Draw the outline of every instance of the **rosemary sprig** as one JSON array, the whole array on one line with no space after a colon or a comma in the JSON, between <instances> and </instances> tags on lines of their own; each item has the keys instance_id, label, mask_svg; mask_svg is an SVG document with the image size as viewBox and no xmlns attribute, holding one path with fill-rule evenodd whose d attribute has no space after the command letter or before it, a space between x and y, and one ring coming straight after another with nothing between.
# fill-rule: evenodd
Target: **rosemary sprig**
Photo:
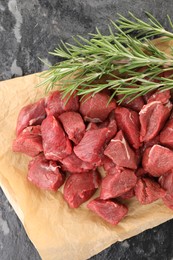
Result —
<instances>
[{"instance_id":1,"label":"rosemary sprig","mask_svg":"<svg viewBox=\"0 0 173 260\"><path fill-rule=\"evenodd\" d=\"M152 15L147 13L148 19L148 23L142 21L130 13L132 21L120 15L117 23L112 22L112 27L109 25L109 35L105 37L97 28L95 34L90 34L91 38L88 40L80 36L73 38L76 44L64 43L49 54L63 58L65 60L50 67L48 71L42 73L41 77L45 79L39 85L45 85L48 92L57 85L60 85L60 89L65 95L72 94L77 90L77 94L83 96L89 93L94 94L105 89L110 89L112 92L111 98L117 95L123 94L125 98L130 96L131 99L144 94L154 89L159 89L164 90L173 88L173 80L164 78L159 76L162 72L173 69L173 57L159 50L148 38L155 36L165 36L166 39L173 39L173 33L166 31L162 26ZM108 75L111 79L107 80L103 83L92 84L94 81L101 79L104 75ZM136 37L129 36L129 33L137 32ZM167 17L172 29L173 26L170 18ZM139 70L146 67L145 72ZM158 79L159 83L153 81L153 79ZM133 88L128 88L128 86L133 86Z\"/></svg>"},{"instance_id":2,"label":"rosemary sprig","mask_svg":"<svg viewBox=\"0 0 173 260\"><path fill-rule=\"evenodd\" d=\"M148 23L143 21L142 20L138 18L130 12L129 13L131 19L128 19L123 16L120 14L118 14L119 18L117 21L117 22L119 29L123 30L125 34L134 33L136 34L136 37L142 39L142 38L146 39L147 38L151 38L157 36L164 36L173 39L173 33L166 30L155 17L150 14L151 13L146 12L146 14L148 18ZM173 24L168 14L167 17L171 29L173 29Z\"/></svg>"}]
</instances>

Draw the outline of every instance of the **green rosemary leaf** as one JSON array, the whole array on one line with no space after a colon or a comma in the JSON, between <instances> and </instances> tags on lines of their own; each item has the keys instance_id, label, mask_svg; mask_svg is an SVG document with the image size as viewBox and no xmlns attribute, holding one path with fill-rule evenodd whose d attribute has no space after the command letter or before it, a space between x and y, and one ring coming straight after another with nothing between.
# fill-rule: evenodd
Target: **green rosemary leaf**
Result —
<instances>
[{"instance_id":1,"label":"green rosemary leaf","mask_svg":"<svg viewBox=\"0 0 173 260\"><path fill-rule=\"evenodd\" d=\"M121 101L128 97L131 100L138 96L145 94L154 89L166 90L167 89L173 89L173 79L159 76L163 72L169 71L173 70L173 57L158 49L150 39L154 37L163 36L160 41L169 41L173 39L173 33L166 30L156 18L149 13L146 13L148 20L147 22L140 19L133 14L129 13L130 19L118 14L118 19L116 22L112 21L108 27L109 31L109 35L103 35L97 27L96 32L88 35L90 39L86 39L79 35L73 38L74 44L61 42L61 45L49 54L65 59L64 60L50 67L48 71L43 72L40 77L44 79L38 86L46 85L46 91L50 91L58 85L63 93L63 97L71 95L75 93L80 96L85 96L89 94L95 94L105 89L109 89L111 92L110 100L117 95L124 95ZM94 84L95 80L100 80L103 76L109 76L109 79L105 80L104 83ZM167 16L170 26L173 30L173 24L169 16ZM173 47L170 48L173 54ZM131 36L135 33L135 37Z\"/></svg>"}]
</instances>

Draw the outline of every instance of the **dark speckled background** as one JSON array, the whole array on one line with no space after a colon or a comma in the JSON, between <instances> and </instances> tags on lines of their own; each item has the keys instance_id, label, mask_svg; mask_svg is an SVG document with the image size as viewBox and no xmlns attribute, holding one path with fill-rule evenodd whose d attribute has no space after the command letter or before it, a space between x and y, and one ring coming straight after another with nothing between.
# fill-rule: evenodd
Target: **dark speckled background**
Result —
<instances>
[{"instance_id":1,"label":"dark speckled background","mask_svg":"<svg viewBox=\"0 0 173 260\"><path fill-rule=\"evenodd\" d=\"M146 19L144 11L149 11L168 29L168 23L165 18L168 13L173 19L173 1L171 0L108 0L38 0L0 0L0 80L5 80L13 77L25 75L45 70L46 66L41 63L38 58L39 57L48 63L52 64L58 60L48 54L48 51L52 51L60 41L60 39L70 42L73 35L79 34L86 37L88 32L94 32L96 25L103 33L107 33L107 24L110 19L116 19L116 13L120 13L127 16L129 10L144 20ZM146 231L135 237L113 245L96 256L91 257L92 260L144 260L169 260L173 259L173 220L151 230ZM35 260L40 259L36 250L29 240L19 220L0 189L0 260Z\"/></svg>"}]
</instances>

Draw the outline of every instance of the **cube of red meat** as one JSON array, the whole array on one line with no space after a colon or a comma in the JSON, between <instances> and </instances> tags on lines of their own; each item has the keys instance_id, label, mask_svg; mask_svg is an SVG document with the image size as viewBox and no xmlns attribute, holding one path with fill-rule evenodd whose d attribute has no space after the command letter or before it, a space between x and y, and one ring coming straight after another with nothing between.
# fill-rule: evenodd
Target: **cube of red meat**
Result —
<instances>
[{"instance_id":1,"label":"cube of red meat","mask_svg":"<svg viewBox=\"0 0 173 260\"><path fill-rule=\"evenodd\" d=\"M104 169L106 172L106 174L114 174L115 172L116 165L115 164L109 157L105 156L103 156L101 165L102 165Z\"/></svg>"},{"instance_id":2,"label":"cube of red meat","mask_svg":"<svg viewBox=\"0 0 173 260\"><path fill-rule=\"evenodd\" d=\"M102 165L106 173L107 174L116 174L118 172L123 172L121 171L125 169L122 167L117 166L113 161L106 156L103 156L102 161L101 167Z\"/></svg>"},{"instance_id":3,"label":"cube of red meat","mask_svg":"<svg viewBox=\"0 0 173 260\"><path fill-rule=\"evenodd\" d=\"M110 97L108 94L108 93L103 91L103 92L96 93L94 96L90 94L89 94L81 101L80 106L80 112L84 118L85 121L96 122L103 122L108 116L111 111L116 107L116 103L114 99L109 103L108 104Z\"/></svg>"},{"instance_id":4,"label":"cube of red meat","mask_svg":"<svg viewBox=\"0 0 173 260\"><path fill-rule=\"evenodd\" d=\"M55 160L61 160L67 156L72 153L72 147L70 142L60 124L55 118L54 116L50 115L42 122L41 128L43 144L43 148L46 159Z\"/></svg>"},{"instance_id":5,"label":"cube of red meat","mask_svg":"<svg viewBox=\"0 0 173 260\"><path fill-rule=\"evenodd\" d=\"M84 135L85 131L85 125L82 118L80 114L76 112L64 112L66 113L62 113L59 117L59 121L60 120L66 133L67 133L69 139L73 141L76 144L78 144Z\"/></svg>"},{"instance_id":6,"label":"cube of red meat","mask_svg":"<svg viewBox=\"0 0 173 260\"><path fill-rule=\"evenodd\" d=\"M114 137L117 132L117 124L115 119L115 115L113 111L112 111L109 116L105 121L101 123L97 123L91 122L89 123L86 130L88 131L89 130L94 130L103 128L107 128L108 132L107 130L106 139L106 143L107 143Z\"/></svg>"},{"instance_id":7,"label":"cube of red meat","mask_svg":"<svg viewBox=\"0 0 173 260\"><path fill-rule=\"evenodd\" d=\"M93 122L90 122L87 127L87 131L90 130L94 130L103 128L107 128L108 132L107 130L106 139L106 143L107 143L114 137L117 132L117 124L115 119L115 115L113 111L112 111L109 116L105 121L101 123L97 123L97 124Z\"/></svg>"},{"instance_id":8,"label":"cube of red meat","mask_svg":"<svg viewBox=\"0 0 173 260\"><path fill-rule=\"evenodd\" d=\"M14 152L20 152L32 157L36 156L37 155L41 152L43 151L42 141L40 125L36 126L31 126L24 129L17 137L13 142L12 148Z\"/></svg>"},{"instance_id":9,"label":"cube of red meat","mask_svg":"<svg viewBox=\"0 0 173 260\"><path fill-rule=\"evenodd\" d=\"M162 199L165 205L168 207L173 210L173 170L171 170L171 171L164 175L159 178L159 182L162 188L166 190L166 194L165 195Z\"/></svg>"},{"instance_id":10,"label":"cube of red meat","mask_svg":"<svg viewBox=\"0 0 173 260\"><path fill-rule=\"evenodd\" d=\"M143 155L143 157L142 164L145 171L156 177L158 177L165 174L173 168L173 151L160 145L154 145L153 147L149 148L146 149Z\"/></svg>"},{"instance_id":11,"label":"cube of red meat","mask_svg":"<svg viewBox=\"0 0 173 260\"><path fill-rule=\"evenodd\" d=\"M155 101L159 101L163 104L167 104L168 103L171 96L170 94L170 90L160 91L161 90L156 90L156 92L152 94L149 98L147 103L149 103Z\"/></svg>"},{"instance_id":12,"label":"cube of red meat","mask_svg":"<svg viewBox=\"0 0 173 260\"><path fill-rule=\"evenodd\" d=\"M101 128L103 129L92 130L88 130L84 135L84 136L78 145L74 147L74 152L81 160L97 165L97 166L100 165L102 156L103 156L103 146L106 140L106 135L108 130L105 128Z\"/></svg>"},{"instance_id":13,"label":"cube of red meat","mask_svg":"<svg viewBox=\"0 0 173 260\"><path fill-rule=\"evenodd\" d=\"M47 161L43 155L39 155L31 160L28 166L28 174L27 176L28 180L32 182L33 184L42 189L55 191L64 183L65 177L60 171L59 168L60 168L55 161Z\"/></svg>"},{"instance_id":14,"label":"cube of red meat","mask_svg":"<svg viewBox=\"0 0 173 260\"><path fill-rule=\"evenodd\" d=\"M134 188L131 189L120 196L119 199L123 199L124 200L133 198L135 195Z\"/></svg>"},{"instance_id":15,"label":"cube of red meat","mask_svg":"<svg viewBox=\"0 0 173 260\"><path fill-rule=\"evenodd\" d=\"M70 207L72 208L76 208L80 206L83 203L92 197L96 190L99 186L100 182L100 176L98 172L96 171L89 171L91 172L79 173L73 174L68 177L65 183L64 188L64 198L67 202Z\"/></svg>"},{"instance_id":16,"label":"cube of red meat","mask_svg":"<svg viewBox=\"0 0 173 260\"><path fill-rule=\"evenodd\" d=\"M120 106L115 109L115 116L118 127L118 128L122 130L126 138L130 145L132 145L133 148L137 149L141 146L139 136L140 138L140 134L139 127L140 129L139 118L138 113L129 109L122 107L121 108Z\"/></svg>"},{"instance_id":17,"label":"cube of red meat","mask_svg":"<svg viewBox=\"0 0 173 260\"><path fill-rule=\"evenodd\" d=\"M29 126L36 125L40 125L45 117L46 117L45 104L45 103L44 99L42 99L37 102L33 104L30 104L22 108L18 116L17 122L16 133L17 137L23 130L24 129Z\"/></svg>"},{"instance_id":18,"label":"cube of red meat","mask_svg":"<svg viewBox=\"0 0 173 260\"><path fill-rule=\"evenodd\" d=\"M117 99L118 101L122 99L123 97L124 99L122 100L120 105L123 107L125 107L133 110L137 112L139 112L142 108L144 104L145 104L142 96L137 97L135 98L131 101L130 101L133 96L124 98L124 96L123 94L119 95L118 94Z\"/></svg>"},{"instance_id":19,"label":"cube of red meat","mask_svg":"<svg viewBox=\"0 0 173 260\"><path fill-rule=\"evenodd\" d=\"M117 132L117 124L115 118L115 113L112 111L109 116L109 118L102 123L98 124L98 128L107 128L108 130L107 134L106 135L106 143L107 143L114 137Z\"/></svg>"},{"instance_id":20,"label":"cube of red meat","mask_svg":"<svg viewBox=\"0 0 173 260\"><path fill-rule=\"evenodd\" d=\"M135 185L137 180L137 178L135 174L132 170L125 169L121 171L120 171L115 174L110 174L103 178L101 185L101 189L100 198L104 200L111 198L115 198L120 196L132 189Z\"/></svg>"},{"instance_id":21,"label":"cube of red meat","mask_svg":"<svg viewBox=\"0 0 173 260\"><path fill-rule=\"evenodd\" d=\"M147 142L154 138L156 136L157 136L160 131L163 127L170 114L170 111L172 107L172 106L169 102L168 104L164 106L160 101L154 101L149 103L143 107L139 114L140 115L139 119L140 119L141 128L140 135L140 141L143 142Z\"/></svg>"},{"instance_id":22,"label":"cube of red meat","mask_svg":"<svg viewBox=\"0 0 173 260\"><path fill-rule=\"evenodd\" d=\"M137 159L135 153L129 146L121 130L120 130L115 137L110 142L104 152L104 154L110 158L115 164L119 166L128 168L132 169L136 169L137 167Z\"/></svg>"},{"instance_id":23,"label":"cube of red meat","mask_svg":"<svg viewBox=\"0 0 173 260\"><path fill-rule=\"evenodd\" d=\"M160 198L163 198L165 195L165 190L160 187L159 183L149 178L139 178L137 182L135 188L135 194L137 199L140 203L141 204L146 205L144 204L149 204L155 201Z\"/></svg>"},{"instance_id":24,"label":"cube of red meat","mask_svg":"<svg viewBox=\"0 0 173 260\"><path fill-rule=\"evenodd\" d=\"M59 91L54 91L52 94L47 97L46 102L46 111L47 115L53 115L56 119L62 113L68 111L78 111L79 107L79 99L77 95L72 95L71 97L67 96L64 98L62 98L62 93Z\"/></svg>"},{"instance_id":25,"label":"cube of red meat","mask_svg":"<svg viewBox=\"0 0 173 260\"><path fill-rule=\"evenodd\" d=\"M71 154L63 159L64 160L61 160L62 165L62 169L65 171L67 171L71 173L80 173L88 171L95 168L93 164L91 163L85 162L80 159L76 156L74 152L71 153L73 154Z\"/></svg>"},{"instance_id":26,"label":"cube of red meat","mask_svg":"<svg viewBox=\"0 0 173 260\"><path fill-rule=\"evenodd\" d=\"M109 223L113 225L117 225L127 214L128 212L128 208L124 205L114 201L107 200L107 201L97 198L89 202L87 205L88 208Z\"/></svg>"},{"instance_id":27,"label":"cube of red meat","mask_svg":"<svg viewBox=\"0 0 173 260\"><path fill-rule=\"evenodd\" d=\"M166 124L163 130L161 131L160 136L160 143L168 147L173 149L173 119L170 119Z\"/></svg>"}]
</instances>

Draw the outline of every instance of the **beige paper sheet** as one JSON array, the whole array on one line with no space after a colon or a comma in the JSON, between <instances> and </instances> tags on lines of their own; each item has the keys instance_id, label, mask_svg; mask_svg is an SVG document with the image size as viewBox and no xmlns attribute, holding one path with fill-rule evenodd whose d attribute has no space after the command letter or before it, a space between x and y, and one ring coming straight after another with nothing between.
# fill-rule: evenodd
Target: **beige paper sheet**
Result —
<instances>
[{"instance_id":1,"label":"beige paper sheet","mask_svg":"<svg viewBox=\"0 0 173 260\"><path fill-rule=\"evenodd\" d=\"M102 220L86 208L85 204L77 209L70 209L64 201L61 192L54 193L41 191L28 182L26 178L28 158L23 155L11 152L11 144L15 134L16 119L20 110L24 105L37 100L44 95L44 89L36 89L35 86L39 81L38 75L31 75L6 81L0 82L0 102L1 106L0 121L0 185L24 226L27 233L37 249L43 260L62 260L66 259L75 260L84 260L96 254L117 241L121 241L173 218L173 212L164 206L162 202L158 201L152 204L146 206L142 206L134 199L128 202L129 206L129 214L119 225L113 227ZM161 46L168 52L168 43Z\"/></svg>"}]
</instances>

